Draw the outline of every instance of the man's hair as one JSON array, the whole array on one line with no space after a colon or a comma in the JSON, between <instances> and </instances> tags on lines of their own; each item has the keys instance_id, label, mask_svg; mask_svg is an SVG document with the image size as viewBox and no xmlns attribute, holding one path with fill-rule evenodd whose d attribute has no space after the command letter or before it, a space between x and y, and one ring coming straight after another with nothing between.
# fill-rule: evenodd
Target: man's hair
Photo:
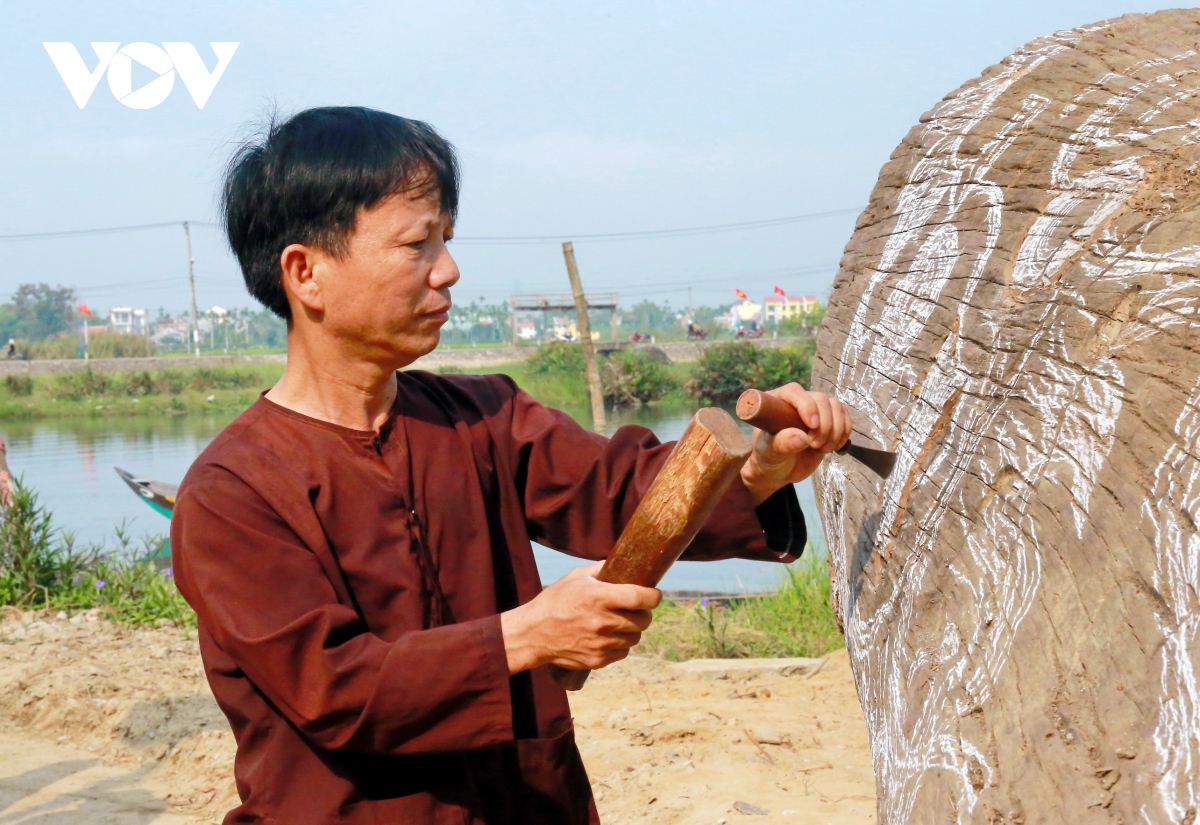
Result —
<instances>
[{"instance_id":1,"label":"man's hair","mask_svg":"<svg viewBox=\"0 0 1200 825\"><path fill-rule=\"evenodd\" d=\"M273 116L261 133L241 143L228 163L220 203L228 241L241 266L249 293L283 319L290 319L290 311L283 285L280 254L292 242L315 246L335 256L344 255L359 209L371 209L392 194L436 195L442 210L453 219L458 211L459 170L454 148L428 124L364 107L324 107L305 110L281 122Z\"/></svg>"}]
</instances>

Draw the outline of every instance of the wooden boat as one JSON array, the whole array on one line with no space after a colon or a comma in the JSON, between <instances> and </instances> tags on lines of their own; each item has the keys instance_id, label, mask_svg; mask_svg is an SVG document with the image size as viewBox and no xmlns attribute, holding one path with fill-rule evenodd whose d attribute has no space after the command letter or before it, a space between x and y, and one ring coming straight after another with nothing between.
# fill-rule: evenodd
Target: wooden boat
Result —
<instances>
[{"instance_id":1,"label":"wooden boat","mask_svg":"<svg viewBox=\"0 0 1200 825\"><path fill-rule=\"evenodd\" d=\"M127 485L153 509L167 518L171 517L178 490L178 485L136 477L120 468L114 467L115 471Z\"/></svg>"},{"instance_id":2,"label":"wooden boat","mask_svg":"<svg viewBox=\"0 0 1200 825\"><path fill-rule=\"evenodd\" d=\"M178 490L178 485L136 477L120 468L114 467L115 471L134 492L154 510L167 518L171 518ZM167 568L171 565L170 537L166 537L161 547L149 553L140 560L150 562L160 569Z\"/></svg>"}]
</instances>

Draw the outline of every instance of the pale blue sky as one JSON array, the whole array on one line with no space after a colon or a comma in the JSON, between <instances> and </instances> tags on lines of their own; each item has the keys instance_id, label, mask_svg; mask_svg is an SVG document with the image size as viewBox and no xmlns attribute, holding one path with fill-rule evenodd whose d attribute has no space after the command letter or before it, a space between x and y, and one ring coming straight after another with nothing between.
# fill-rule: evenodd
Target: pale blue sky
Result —
<instances>
[{"instance_id":1,"label":"pale blue sky","mask_svg":"<svg viewBox=\"0 0 1200 825\"><path fill-rule=\"evenodd\" d=\"M348 2L63 3L19 1L5 5L0 47L0 234L76 229L179 220L213 221L220 168L242 127L273 101L288 111L313 105L362 104L431 122L461 151L465 176L459 236L556 235L649 230L758 220L863 206L882 164L907 130L942 96L1033 37L1120 14L1170 6L1143 2L832 2L822 3L594 2L590 3ZM575 241L586 288L619 290L625 304L646 297L682 306L690 283L697 303L729 303L737 286L758 298L778 283L792 292L826 295L855 216L847 214L822 220L726 234L616 242ZM123 304L180 311L188 305L182 230L172 228L126 234L1 243L0 300L28 280L72 285L97 309ZM114 98L103 79L86 108L78 110L40 43L72 41L91 67L91 41L192 41L211 69L210 41L240 41L240 47L204 110L198 110L178 80L170 97L154 110L129 110ZM530 245L454 245L464 275L455 300L501 300L513 291L564 291L567 285L560 247L554 242ZM218 230L193 230L200 306L251 304Z\"/></svg>"}]
</instances>

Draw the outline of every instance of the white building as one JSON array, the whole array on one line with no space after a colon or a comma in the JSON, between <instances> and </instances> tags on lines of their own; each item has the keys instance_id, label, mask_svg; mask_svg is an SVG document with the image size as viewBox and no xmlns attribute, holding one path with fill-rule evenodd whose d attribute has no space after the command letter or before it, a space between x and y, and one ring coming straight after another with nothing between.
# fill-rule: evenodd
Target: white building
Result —
<instances>
[{"instance_id":1,"label":"white building","mask_svg":"<svg viewBox=\"0 0 1200 825\"><path fill-rule=\"evenodd\" d=\"M111 308L109 312L108 331L116 333L140 335L147 335L149 331L149 322L147 310L143 309L121 308Z\"/></svg>"}]
</instances>

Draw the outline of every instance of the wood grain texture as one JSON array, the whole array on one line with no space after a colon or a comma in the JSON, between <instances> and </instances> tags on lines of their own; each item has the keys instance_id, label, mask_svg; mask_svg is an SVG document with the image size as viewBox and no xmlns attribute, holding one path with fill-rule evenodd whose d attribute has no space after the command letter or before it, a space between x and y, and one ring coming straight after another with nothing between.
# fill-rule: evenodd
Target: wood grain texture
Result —
<instances>
[{"instance_id":1,"label":"wood grain texture","mask_svg":"<svg viewBox=\"0 0 1200 825\"><path fill-rule=\"evenodd\" d=\"M842 259L818 348L813 388L836 395L860 412L855 426L900 457L886 482L843 457L826 460L816 479L835 593L871 738L882 823L1195 823L1200 799L1200 245L1200 11L1184 10L1121 18L1037 39L952 93L920 119L886 163Z\"/></svg>"},{"instance_id":2,"label":"wood grain texture","mask_svg":"<svg viewBox=\"0 0 1200 825\"><path fill-rule=\"evenodd\" d=\"M598 576L600 580L613 583L627 583L655 587L699 531L750 454L750 442L727 412L717 408L705 408L696 413L628 523Z\"/></svg>"},{"instance_id":3,"label":"wood grain texture","mask_svg":"<svg viewBox=\"0 0 1200 825\"><path fill-rule=\"evenodd\" d=\"M695 414L619 537L597 577L600 581L654 587L693 540L750 455L751 443L729 414L718 408L704 408ZM551 675L565 690L580 690L587 679L588 671L577 671L551 666Z\"/></svg>"}]
</instances>

